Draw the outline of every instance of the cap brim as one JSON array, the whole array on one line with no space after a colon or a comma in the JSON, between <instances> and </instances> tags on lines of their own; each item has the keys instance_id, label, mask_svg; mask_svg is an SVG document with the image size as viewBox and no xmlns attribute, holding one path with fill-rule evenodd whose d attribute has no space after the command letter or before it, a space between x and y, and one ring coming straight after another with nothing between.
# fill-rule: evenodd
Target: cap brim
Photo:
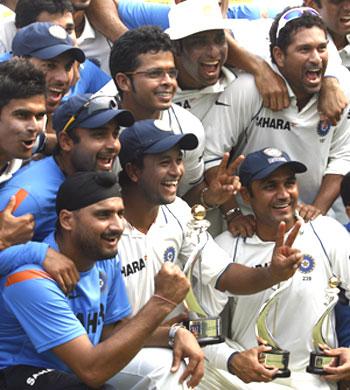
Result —
<instances>
[{"instance_id":1,"label":"cap brim","mask_svg":"<svg viewBox=\"0 0 350 390\"><path fill-rule=\"evenodd\" d=\"M191 150L195 149L198 145L198 138L194 134L190 133L188 134L175 134L165 138L156 143L152 145L143 152L143 154L156 154L161 153L173 148L177 145L183 150Z\"/></svg>"},{"instance_id":2,"label":"cap brim","mask_svg":"<svg viewBox=\"0 0 350 390\"><path fill-rule=\"evenodd\" d=\"M102 111L80 122L78 122L72 127L96 128L104 125L110 121L115 118L120 126L127 127L131 126L134 122L134 118L130 111L124 110L116 110L110 109L108 110Z\"/></svg>"},{"instance_id":3,"label":"cap brim","mask_svg":"<svg viewBox=\"0 0 350 390\"><path fill-rule=\"evenodd\" d=\"M291 168L295 173L302 173L307 171L307 167L303 164L299 162L295 161L290 161L284 162L280 161L270 165L253 176L252 177L250 181L263 179L265 178L278 169L283 166Z\"/></svg>"},{"instance_id":4,"label":"cap brim","mask_svg":"<svg viewBox=\"0 0 350 390\"><path fill-rule=\"evenodd\" d=\"M182 25L180 30L178 27L174 28L170 27L164 31L169 35L171 40L176 40L181 39L186 37L200 32L213 30L232 29L234 25L231 19L225 19L218 21L220 22L215 21L214 23L207 23L201 22L198 18L198 22L194 19L192 23L186 25Z\"/></svg>"},{"instance_id":5,"label":"cap brim","mask_svg":"<svg viewBox=\"0 0 350 390\"><path fill-rule=\"evenodd\" d=\"M81 63L85 61L85 55L83 51L81 49L64 44L59 44L53 46L44 48L39 50L33 51L30 55L37 58L45 60L53 58L58 56L64 53L71 53L73 58L79 62Z\"/></svg>"}]
</instances>

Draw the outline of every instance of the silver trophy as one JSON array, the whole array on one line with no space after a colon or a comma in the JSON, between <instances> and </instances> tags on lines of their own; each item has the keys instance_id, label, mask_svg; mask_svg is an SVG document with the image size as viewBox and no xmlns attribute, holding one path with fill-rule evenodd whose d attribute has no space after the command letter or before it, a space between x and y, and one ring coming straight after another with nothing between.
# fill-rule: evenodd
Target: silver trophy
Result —
<instances>
[{"instance_id":1,"label":"silver trophy","mask_svg":"<svg viewBox=\"0 0 350 390\"><path fill-rule=\"evenodd\" d=\"M218 343L224 341L222 334L222 326L220 317L209 316L202 307L202 292L201 267L201 253L209 238L207 231L210 225L209 221L205 219L206 215L206 209L201 205L196 205L191 208L192 218L187 226L188 228L187 236L191 239L194 245L194 249L187 260L183 270L190 282L191 286L184 303L189 312L189 319L183 323L195 336L200 345L206 345ZM194 280L193 275L193 271L196 264L199 270L198 275L198 280ZM194 283L196 286L196 295L193 289Z\"/></svg>"},{"instance_id":2,"label":"silver trophy","mask_svg":"<svg viewBox=\"0 0 350 390\"><path fill-rule=\"evenodd\" d=\"M289 358L290 352L280 347L271 332L268 328L267 323L267 318L270 311L272 307L276 305L279 298L280 294L288 288L290 283L286 282L280 287L276 289L264 303L260 309L258 314L258 318L255 326L255 330L256 336L261 338L266 341L268 346L273 348L269 351L262 353L261 356L264 360L263 359L263 363L268 366L272 366L279 369L275 377L289 377L291 373L288 368Z\"/></svg>"},{"instance_id":3,"label":"silver trophy","mask_svg":"<svg viewBox=\"0 0 350 390\"><path fill-rule=\"evenodd\" d=\"M324 327L329 324L330 317L329 317L335 306L338 300L338 295L339 291L338 287L340 283L339 279L335 276L333 276L329 279L327 288L325 291L325 307L324 312L317 322L313 328L312 336L315 349L316 350L310 353L310 359L309 364L306 369L306 371L313 374L322 375L326 374L323 369L323 367L331 363L334 358L323 353L318 344L324 344L329 345L326 338L323 334Z\"/></svg>"}]
</instances>

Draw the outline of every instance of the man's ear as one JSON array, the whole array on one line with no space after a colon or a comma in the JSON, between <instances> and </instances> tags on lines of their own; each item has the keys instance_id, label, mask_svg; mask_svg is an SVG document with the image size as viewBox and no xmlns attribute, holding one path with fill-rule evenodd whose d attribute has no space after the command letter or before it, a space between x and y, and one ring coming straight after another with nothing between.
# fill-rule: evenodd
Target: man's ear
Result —
<instances>
[{"instance_id":1,"label":"man's ear","mask_svg":"<svg viewBox=\"0 0 350 390\"><path fill-rule=\"evenodd\" d=\"M119 89L124 92L130 92L132 89L132 83L130 77L129 77L125 74L121 72L120 72L115 75L115 79L114 80Z\"/></svg>"},{"instance_id":2,"label":"man's ear","mask_svg":"<svg viewBox=\"0 0 350 390\"><path fill-rule=\"evenodd\" d=\"M59 223L62 228L67 231L71 231L74 224L73 212L65 209L64 209L60 211L59 216Z\"/></svg>"},{"instance_id":3,"label":"man's ear","mask_svg":"<svg viewBox=\"0 0 350 390\"><path fill-rule=\"evenodd\" d=\"M138 183L140 177L141 171L136 165L131 163L127 163L124 168L127 175L132 182L137 183Z\"/></svg>"},{"instance_id":4,"label":"man's ear","mask_svg":"<svg viewBox=\"0 0 350 390\"><path fill-rule=\"evenodd\" d=\"M58 135L58 143L60 147L62 150L67 152L71 151L74 145L74 143L71 137L65 132L60 132Z\"/></svg>"},{"instance_id":5,"label":"man's ear","mask_svg":"<svg viewBox=\"0 0 350 390\"><path fill-rule=\"evenodd\" d=\"M277 64L278 67L282 68L284 67L285 59L285 55L281 48L277 46L275 46L272 50L272 54L276 64Z\"/></svg>"},{"instance_id":6,"label":"man's ear","mask_svg":"<svg viewBox=\"0 0 350 390\"><path fill-rule=\"evenodd\" d=\"M250 205L250 199L251 197L249 192L247 188L247 187L242 186L240 190L240 194L245 204Z\"/></svg>"}]
</instances>

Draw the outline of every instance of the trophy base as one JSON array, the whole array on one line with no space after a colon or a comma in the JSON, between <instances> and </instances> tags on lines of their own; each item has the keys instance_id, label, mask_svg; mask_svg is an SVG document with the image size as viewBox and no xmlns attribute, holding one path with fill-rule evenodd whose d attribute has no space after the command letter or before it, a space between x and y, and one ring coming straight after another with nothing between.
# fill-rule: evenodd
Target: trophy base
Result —
<instances>
[{"instance_id":1,"label":"trophy base","mask_svg":"<svg viewBox=\"0 0 350 390\"><path fill-rule=\"evenodd\" d=\"M203 346L207 345L220 343L224 341L224 337L222 335L222 326L220 317L207 317L203 318L188 320L183 322L183 324L196 338L199 345Z\"/></svg>"},{"instance_id":2,"label":"trophy base","mask_svg":"<svg viewBox=\"0 0 350 390\"><path fill-rule=\"evenodd\" d=\"M275 374L274 378L283 378L290 377L291 373L291 372L288 368L289 358L290 352L285 350L273 349L271 351L263 352L261 355L264 360L263 363L268 366L273 366L277 368L278 368L278 372Z\"/></svg>"},{"instance_id":3,"label":"trophy base","mask_svg":"<svg viewBox=\"0 0 350 390\"><path fill-rule=\"evenodd\" d=\"M309 364L306 369L307 372L310 373L318 375L326 375L327 373L323 370L324 366L325 366L331 363L334 358L330 356L326 355L321 352L312 352L311 351L310 356Z\"/></svg>"}]
</instances>

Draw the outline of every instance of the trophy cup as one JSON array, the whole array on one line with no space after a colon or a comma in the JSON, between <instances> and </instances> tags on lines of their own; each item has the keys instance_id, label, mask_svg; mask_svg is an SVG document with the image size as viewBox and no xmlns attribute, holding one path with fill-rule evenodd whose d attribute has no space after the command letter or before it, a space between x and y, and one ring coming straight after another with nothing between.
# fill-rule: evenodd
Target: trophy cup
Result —
<instances>
[{"instance_id":1,"label":"trophy cup","mask_svg":"<svg viewBox=\"0 0 350 390\"><path fill-rule=\"evenodd\" d=\"M326 374L323 369L323 367L331 363L331 361L336 358L324 354L320 348L319 344L328 344L327 340L323 335L323 330L326 322L328 323L330 319L329 316L334 307L338 301L338 297L339 289L337 288L340 283L339 279L333 275L328 282L328 288L326 289L325 300L325 310L321 317L318 320L313 329L312 335L315 351L311 352L310 355L309 365L307 366L306 371L313 374L322 375Z\"/></svg>"},{"instance_id":2,"label":"trophy cup","mask_svg":"<svg viewBox=\"0 0 350 390\"><path fill-rule=\"evenodd\" d=\"M279 297L282 292L288 287L290 283L286 282L280 287L275 290L271 295L264 303L260 309L258 314L258 318L255 326L255 330L256 336L261 338L266 341L268 346L273 348L269 351L263 352L261 355L264 364L268 366L272 366L278 368L278 372L273 376L283 378L289 377L291 373L289 369L288 370L289 356L290 352L282 349L277 343L267 326L267 317L272 307L276 304Z\"/></svg>"},{"instance_id":3,"label":"trophy cup","mask_svg":"<svg viewBox=\"0 0 350 390\"><path fill-rule=\"evenodd\" d=\"M210 226L210 222L205 219L206 215L206 209L201 205L196 205L192 207L192 218L188 224L188 231L187 235L192 241L195 246L186 263L183 271L191 283L190 289L185 299L184 303L189 312L189 319L183 322L186 328L194 334L198 342L201 346L223 342L221 318L209 316L202 307L201 300L202 290L201 271L200 273L201 261L201 253L207 242L209 237L206 231ZM198 275L198 279L195 283L193 279L193 270L195 265L198 265L199 270ZM193 290L194 284L196 287L196 295Z\"/></svg>"}]
</instances>

